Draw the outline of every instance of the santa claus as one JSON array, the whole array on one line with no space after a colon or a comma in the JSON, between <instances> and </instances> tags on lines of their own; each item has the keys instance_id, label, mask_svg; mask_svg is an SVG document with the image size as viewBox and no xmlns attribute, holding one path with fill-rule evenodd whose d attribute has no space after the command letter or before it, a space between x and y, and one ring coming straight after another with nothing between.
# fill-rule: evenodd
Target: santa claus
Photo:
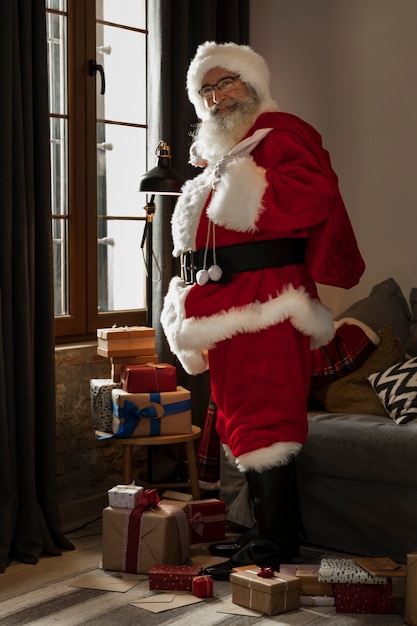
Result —
<instances>
[{"instance_id":1,"label":"santa claus","mask_svg":"<svg viewBox=\"0 0 417 626\"><path fill-rule=\"evenodd\" d=\"M212 392L217 408L217 429L228 458L246 475L257 525L248 537L242 539L223 571L229 572L232 565L255 564L277 568L281 562L289 562L298 554L300 519L294 460L307 436L307 400L310 378L310 350L330 342L334 334L333 313L319 300L316 282L348 288L356 284L365 269L327 152L322 147L320 135L312 127L292 114L279 112L270 94L270 77L266 61L248 46L207 42L199 47L187 73L187 91L199 119L190 152L191 162L204 170L185 184L172 218L174 256L181 256L181 276L172 278L160 318L170 346L188 373L197 374L209 368Z\"/></svg>"}]
</instances>

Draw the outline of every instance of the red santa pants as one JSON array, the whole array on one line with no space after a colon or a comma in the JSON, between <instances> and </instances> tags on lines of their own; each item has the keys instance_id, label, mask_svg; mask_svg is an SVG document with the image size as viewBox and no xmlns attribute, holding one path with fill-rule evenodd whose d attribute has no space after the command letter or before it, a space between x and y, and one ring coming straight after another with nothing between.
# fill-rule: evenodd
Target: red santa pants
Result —
<instances>
[{"instance_id":1,"label":"red santa pants","mask_svg":"<svg viewBox=\"0 0 417 626\"><path fill-rule=\"evenodd\" d=\"M310 338L295 329L289 320L256 333L238 334L227 340L220 342L209 354L210 379L213 397L218 409L216 426L221 442L227 444L235 457L267 447L278 442L294 442L303 443L307 435L307 401L310 377Z\"/></svg>"}]
</instances>

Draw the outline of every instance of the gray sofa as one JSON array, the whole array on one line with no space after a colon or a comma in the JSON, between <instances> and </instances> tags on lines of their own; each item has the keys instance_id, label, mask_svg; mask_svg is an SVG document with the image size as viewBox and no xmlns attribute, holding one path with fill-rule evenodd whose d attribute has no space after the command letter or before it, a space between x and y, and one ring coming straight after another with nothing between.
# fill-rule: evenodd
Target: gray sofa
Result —
<instances>
[{"instance_id":1,"label":"gray sofa","mask_svg":"<svg viewBox=\"0 0 417 626\"><path fill-rule=\"evenodd\" d=\"M391 278L375 286L368 297L354 304L339 317L350 316L361 320L380 333L381 344L360 368L339 380L312 392L313 398L319 408L309 413L309 435L297 460L300 495L305 536L310 543L350 553L372 556L388 556L404 564L408 553L417 550L417 424L415 420L417 408L417 375L410 379L406 392L393 386L388 389L372 385L367 377L376 372L394 371L396 363L416 365L407 359L416 355L417 290L412 288L409 305L395 280ZM408 403L400 404L406 395Z\"/></svg>"},{"instance_id":2,"label":"gray sofa","mask_svg":"<svg viewBox=\"0 0 417 626\"><path fill-rule=\"evenodd\" d=\"M342 378L311 391L313 409L309 413L309 431L307 439L296 461L297 465L305 541L310 544L352 554L372 556L388 556L398 562L405 563L407 553L417 550L417 362L413 365L415 373L407 390L407 403L398 408L395 386L388 393L385 387L381 392L376 380L374 389L367 376L382 372L417 355L417 288L410 292L410 306L394 279L389 278L373 288L369 296L351 306L340 317L352 317L363 321L380 335L381 343L362 365ZM242 477L231 476L232 470L222 461L220 496L225 499L228 519L249 526L250 520Z\"/></svg>"},{"instance_id":3,"label":"gray sofa","mask_svg":"<svg viewBox=\"0 0 417 626\"><path fill-rule=\"evenodd\" d=\"M376 415L315 412L309 414L309 435L297 460L301 504L305 539L308 543L354 554L372 556L388 556L401 563L405 563L407 553L417 550L417 422L401 426L386 417Z\"/></svg>"}]
</instances>

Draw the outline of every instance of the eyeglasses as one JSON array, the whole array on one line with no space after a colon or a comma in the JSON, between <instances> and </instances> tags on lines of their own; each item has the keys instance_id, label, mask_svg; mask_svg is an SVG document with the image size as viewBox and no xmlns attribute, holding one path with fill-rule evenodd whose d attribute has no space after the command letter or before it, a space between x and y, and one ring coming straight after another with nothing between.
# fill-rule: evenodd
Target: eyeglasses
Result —
<instances>
[{"instance_id":1,"label":"eyeglasses","mask_svg":"<svg viewBox=\"0 0 417 626\"><path fill-rule=\"evenodd\" d=\"M235 81L239 79L241 75L237 75L233 76L229 76L221 79L216 83L212 85L204 85L198 92L204 99L208 100L213 98L214 94L214 89L217 88L220 92L225 93L231 91L234 87Z\"/></svg>"}]
</instances>

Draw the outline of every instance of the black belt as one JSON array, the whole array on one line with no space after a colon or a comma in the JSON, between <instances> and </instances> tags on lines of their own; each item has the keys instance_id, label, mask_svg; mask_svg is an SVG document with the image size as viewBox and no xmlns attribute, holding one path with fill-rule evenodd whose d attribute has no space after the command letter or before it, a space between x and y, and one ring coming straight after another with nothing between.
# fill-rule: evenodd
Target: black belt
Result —
<instances>
[{"instance_id":1,"label":"black belt","mask_svg":"<svg viewBox=\"0 0 417 626\"><path fill-rule=\"evenodd\" d=\"M266 240L215 248L216 264L222 269L222 276L218 283L222 284L229 283L234 273L259 270L267 268L277 268L285 266L304 263L305 256L306 240L298 238L281 238L283 239ZM205 248L197 251L189 251L181 254L181 275L186 284L194 284L196 280L196 275L199 270L208 269L214 262L212 249L207 249L206 260L204 265Z\"/></svg>"}]
</instances>

